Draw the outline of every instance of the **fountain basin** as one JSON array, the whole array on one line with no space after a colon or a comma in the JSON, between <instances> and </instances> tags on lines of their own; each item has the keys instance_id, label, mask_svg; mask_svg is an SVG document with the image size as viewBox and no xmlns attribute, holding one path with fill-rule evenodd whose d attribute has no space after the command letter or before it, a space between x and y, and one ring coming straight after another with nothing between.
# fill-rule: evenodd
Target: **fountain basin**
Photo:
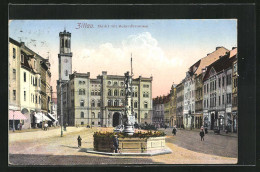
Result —
<instances>
[{"instance_id":1,"label":"fountain basin","mask_svg":"<svg viewBox=\"0 0 260 172\"><path fill-rule=\"evenodd\" d=\"M141 138L131 137L119 138L119 149L121 153L147 153L152 151L156 151L157 152L161 150L165 150L166 149L165 144L165 137L163 136L159 136L161 137L153 137ZM94 151L107 152L112 152L114 151L113 142L113 138L109 137L104 137L102 138L94 138Z\"/></svg>"}]
</instances>

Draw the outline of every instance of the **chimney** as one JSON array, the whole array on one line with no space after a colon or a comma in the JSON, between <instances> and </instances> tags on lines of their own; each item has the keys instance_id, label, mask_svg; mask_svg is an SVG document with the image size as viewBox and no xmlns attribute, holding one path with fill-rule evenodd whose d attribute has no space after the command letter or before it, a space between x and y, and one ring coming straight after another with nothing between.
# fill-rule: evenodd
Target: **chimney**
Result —
<instances>
[{"instance_id":1,"label":"chimney","mask_svg":"<svg viewBox=\"0 0 260 172\"><path fill-rule=\"evenodd\" d=\"M238 47L232 47L232 50L236 49Z\"/></svg>"},{"instance_id":2,"label":"chimney","mask_svg":"<svg viewBox=\"0 0 260 172\"><path fill-rule=\"evenodd\" d=\"M216 47L216 51L217 50L222 47Z\"/></svg>"},{"instance_id":3,"label":"chimney","mask_svg":"<svg viewBox=\"0 0 260 172\"><path fill-rule=\"evenodd\" d=\"M207 56L208 56L212 53L208 53Z\"/></svg>"}]
</instances>

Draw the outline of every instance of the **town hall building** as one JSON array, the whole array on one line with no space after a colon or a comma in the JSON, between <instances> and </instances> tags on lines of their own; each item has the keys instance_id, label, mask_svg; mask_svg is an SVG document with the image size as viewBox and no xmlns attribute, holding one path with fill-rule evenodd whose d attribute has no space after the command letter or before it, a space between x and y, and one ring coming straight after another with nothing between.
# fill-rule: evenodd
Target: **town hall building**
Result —
<instances>
[{"instance_id":1,"label":"town hall building","mask_svg":"<svg viewBox=\"0 0 260 172\"><path fill-rule=\"evenodd\" d=\"M124 75L109 75L106 70L101 72L103 73L95 78L90 78L90 72L84 73L78 73L76 72L72 73L72 65L71 38L71 33L65 31L60 33L60 54L58 55L59 61L59 79L57 82L57 92L58 102L57 111L58 115L63 115L61 118L64 125L75 126L81 125L82 126L93 126L112 127L123 124L125 97L125 89L124 85L125 77ZM133 78L132 85L133 109L135 116L135 121L137 124L152 123L152 113L153 109L152 102L152 77L147 78L139 76L138 78Z\"/></svg>"}]
</instances>

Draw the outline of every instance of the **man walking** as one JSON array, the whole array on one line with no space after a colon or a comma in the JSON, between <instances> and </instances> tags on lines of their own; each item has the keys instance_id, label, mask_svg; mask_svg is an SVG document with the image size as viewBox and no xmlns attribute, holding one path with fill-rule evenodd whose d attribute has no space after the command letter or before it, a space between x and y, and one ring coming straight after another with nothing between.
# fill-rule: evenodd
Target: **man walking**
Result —
<instances>
[{"instance_id":1,"label":"man walking","mask_svg":"<svg viewBox=\"0 0 260 172\"><path fill-rule=\"evenodd\" d=\"M176 125L174 126L172 131L173 135L176 135L177 130Z\"/></svg>"},{"instance_id":2,"label":"man walking","mask_svg":"<svg viewBox=\"0 0 260 172\"><path fill-rule=\"evenodd\" d=\"M201 142L203 140L204 142L204 130L202 128L200 132Z\"/></svg>"},{"instance_id":3,"label":"man walking","mask_svg":"<svg viewBox=\"0 0 260 172\"><path fill-rule=\"evenodd\" d=\"M118 149L119 143L117 136L118 135L115 135L113 140L113 144L115 151L114 149L115 153L118 153Z\"/></svg>"},{"instance_id":4,"label":"man walking","mask_svg":"<svg viewBox=\"0 0 260 172\"><path fill-rule=\"evenodd\" d=\"M81 140L82 140L80 136L80 134L77 139L78 141L78 148L82 147L81 146Z\"/></svg>"}]
</instances>

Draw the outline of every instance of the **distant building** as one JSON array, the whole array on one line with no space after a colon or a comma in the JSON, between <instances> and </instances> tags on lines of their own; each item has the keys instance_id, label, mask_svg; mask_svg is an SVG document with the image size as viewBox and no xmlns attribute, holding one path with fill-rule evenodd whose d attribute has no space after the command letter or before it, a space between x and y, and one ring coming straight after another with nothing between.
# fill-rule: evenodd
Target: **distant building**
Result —
<instances>
[{"instance_id":1,"label":"distant building","mask_svg":"<svg viewBox=\"0 0 260 172\"><path fill-rule=\"evenodd\" d=\"M163 96L158 97L157 95L157 97L153 99L153 111L152 124L159 128L159 127L163 127L165 125L164 122L164 106L165 96L161 97Z\"/></svg>"}]
</instances>

